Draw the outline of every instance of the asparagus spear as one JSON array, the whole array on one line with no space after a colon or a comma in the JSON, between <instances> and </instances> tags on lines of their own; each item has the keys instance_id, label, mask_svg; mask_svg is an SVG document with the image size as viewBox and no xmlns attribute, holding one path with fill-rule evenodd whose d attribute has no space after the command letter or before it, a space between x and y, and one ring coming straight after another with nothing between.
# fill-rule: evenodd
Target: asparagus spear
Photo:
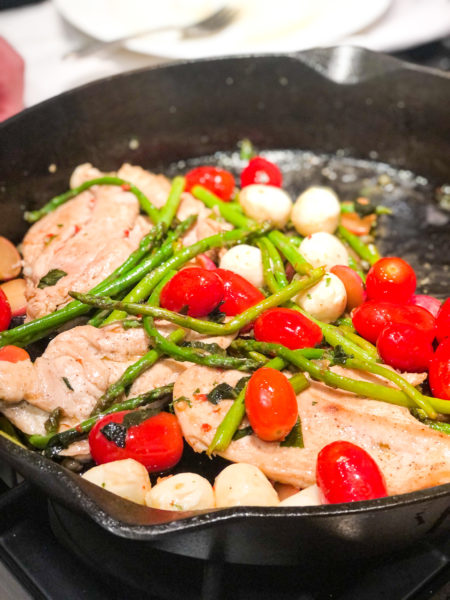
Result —
<instances>
[{"instance_id":1,"label":"asparagus spear","mask_svg":"<svg viewBox=\"0 0 450 600\"><path fill-rule=\"evenodd\" d=\"M367 245L362 242L360 238L349 231L348 229L341 225L339 225L338 230L339 236L347 242L350 246L362 259L367 261L368 263L372 265L380 259L381 257L377 249L374 244Z\"/></svg>"},{"instance_id":2,"label":"asparagus spear","mask_svg":"<svg viewBox=\"0 0 450 600\"><path fill-rule=\"evenodd\" d=\"M185 186L185 177L175 177L172 182L171 189L167 200L160 212L158 219L158 223L164 224L168 227L170 226L179 206L181 199L181 195Z\"/></svg>"},{"instance_id":3,"label":"asparagus spear","mask_svg":"<svg viewBox=\"0 0 450 600\"><path fill-rule=\"evenodd\" d=\"M106 176L90 180L73 189L55 197L40 209L34 211L26 212L24 216L25 220L29 223L34 223L46 215L50 213L70 199L76 196L95 185L114 185L122 187L135 195L141 207L148 215L154 224L158 222L159 212L152 204L149 200L135 185L120 178L111 176Z\"/></svg>"}]
</instances>

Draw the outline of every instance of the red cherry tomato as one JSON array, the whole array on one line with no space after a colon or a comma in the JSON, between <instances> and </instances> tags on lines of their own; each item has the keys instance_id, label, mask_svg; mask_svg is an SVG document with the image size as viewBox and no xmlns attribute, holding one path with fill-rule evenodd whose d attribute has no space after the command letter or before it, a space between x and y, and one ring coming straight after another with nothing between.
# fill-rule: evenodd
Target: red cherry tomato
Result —
<instances>
[{"instance_id":1,"label":"red cherry tomato","mask_svg":"<svg viewBox=\"0 0 450 600\"><path fill-rule=\"evenodd\" d=\"M223 302L220 307L220 311L229 316L233 316L239 314L264 299L264 295L253 285L240 275L228 270L219 268L214 271L222 280L224 288Z\"/></svg>"},{"instance_id":2,"label":"red cherry tomato","mask_svg":"<svg viewBox=\"0 0 450 600\"><path fill-rule=\"evenodd\" d=\"M414 326L429 336L429 342L435 337L436 321L432 314L422 307L413 305L404 305L387 302L367 301L352 311L352 322L357 332L363 337L373 343L376 343L378 337L382 330L388 325L394 323L405 323Z\"/></svg>"},{"instance_id":3,"label":"red cherry tomato","mask_svg":"<svg viewBox=\"0 0 450 600\"><path fill-rule=\"evenodd\" d=\"M250 424L258 437L266 441L282 441L294 426L298 417L298 407L295 392L285 375L274 369L267 367L262 367L253 373L247 385L245 397L245 407Z\"/></svg>"},{"instance_id":4,"label":"red cherry tomato","mask_svg":"<svg viewBox=\"0 0 450 600\"><path fill-rule=\"evenodd\" d=\"M365 296L364 284L360 276L354 270L347 266L341 265L335 265L329 270L341 280L346 290L347 296L347 310L351 310L364 302Z\"/></svg>"},{"instance_id":5,"label":"red cherry tomato","mask_svg":"<svg viewBox=\"0 0 450 600\"><path fill-rule=\"evenodd\" d=\"M322 448L318 455L316 469L316 479L325 503L338 503L368 500L386 496L387 492L384 478L375 461L367 452L355 444L345 441L335 441Z\"/></svg>"},{"instance_id":6,"label":"red cherry tomato","mask_svg":"<svg viewBox=\"0 0 450 600\"><path fill-rule=\"evenodd\" d=\"M186 174L185 179L186 179L185 190L189 191L196 185L202 186L212 192L224 201L229 201L233 196L235 185L235 181L233 175L228 171L217 167L207 166L201 166L191 170Z\"/></svg>"},{"instance_id":7,"label":"red cherry tomato","mask_svg":"<svg viewBox=\"0 0 450 600\"><path fill-rule=\"evenodd\" d=\"M450 337L450 298L448 298L442 305L437 316L436 323L436 338L438 339L439 343L447 337Z\"/></svg>"},{"instance_id":8,"label":"red cherry tomato","mask_svg":"<svg viewBox=\"0 0 450 600\"><path fill-rule=\"evenodd\" d=\"M398 370L409 372L420 372L428 370L429 363L433 355L433 348L429 336L413 326L403 323L395 323L385 327L378 337L377 342L377 349L384 362Z\"/></svg>"},{"instance_id":9,"label":"red cherry tomato","mask_svg":"<svg viewBox=\"0 0 450 600\"><path fill-rule=\"evenodd\" d=\"M174 466L180 460L183 450L183 440L180 426L176 417L170 413L162 412L149 418L137 425L132 425L126 430L120 428L125 416L132 411L121 411L104 417L95 424L89 435L89 445L92 456L97 465L123 459L131 458L141 463L151 472L157 472L166 470ZM117 424L116 429L113 424ZM113 439L117 440L118 444Z\"/></svg>"},{"instance_id":10,"label":"red cherry tomato","mask_svg":"<svg viewBox=\"0 0 450 600\"><path fill-rule=\"evenodd\" d=\"M435 397L441 398L446 400L450 400L450 337L447 337L440 343L433 357L430 362L429 371L429 381L432 392Z\"/></svg>"},{"instance_id":11,"label":"red cherry tomato","mask_svg":"<svg viewBox=\"0 0 450 600\"><path fill-rule=\"evenodd\" d=\"M293 350L301 348L313 347L321 341L323 336L320 328L306 317L300 313L294 310L286 308L272 308L261 314L256 320L254 326L254 336L257 341L276 343L281 344Z\"/></svg>"},{"instance_id":12,"label":"red cherry tomato","mask_svg":"<svg viewBox=\"0 0 450 600\"><path fill-rule=\"evenodd\" d=\"M278 187L282 187L282 174L278 167L273 163L259 156L258 156L251 159L248 164L241 173L241 187L243 188L252 184L259 184L270 185Z\"/></svg>"},{"instance_id":13,"label":"red cherry tomato","mask_svg":"<svg viewBox=\"0 0 450 600\"><path fill-rule=\"evenodd\" d=\"M369 299L382 301L382 300L399 303L408 302L415 291L416 285L416 278L415 273L411 266L401 258L395 257L387 257L379 260L371 267L367 275L366 282L366 291Z\"/></svg>"},{"instance_id":14,"label":"red cherry tomato","mask_svg":"<svg viewBox=\"0 0 450 600\"><path fill-rule=\"evenodd\" d=\"M6 330L9 326L11 321L12 316L11 309L10 305L4 292L0 288L0 331Z\"/></svg>"},{"instance_id":15,"label":"red cherry tomato","mask_svg":"<svg viewBox=\"0 0 450 600\"><path fill-rule=\"evenodd\" d=\"M432 296L418 294L420 295L413 295L411 299L411 304L422 307L427 310L436 318L439 311L441 307L441 302L436 298Z\"/></svg>"},{"instance_id":16,"label":"red cherry tomato","mask_svg":"<svg viewBox=\"0 0 450 600\"><path fill-rule=\"evenodd\" d=\"M163 288L160 297L160 303L163 308L174 311L179 312L187 308L187 314L194 317L203 317L207 315L219 305L223 298L224 294L224 286L220 277L213 271L197 267L193 267L180 270Z\"/></svg>"},{"instance_id":17,"label":"red cherry tomato","mask_svg":"<svg viewBox=\"0 0 450 600\"><path fill-rule=\"evenodd\" d=\"M25 360L30 359L30 357L27 351L19 347L12 345L8 345L0 348L0 361L5 361L15 363Z\"/></svg>"}]
</instances>

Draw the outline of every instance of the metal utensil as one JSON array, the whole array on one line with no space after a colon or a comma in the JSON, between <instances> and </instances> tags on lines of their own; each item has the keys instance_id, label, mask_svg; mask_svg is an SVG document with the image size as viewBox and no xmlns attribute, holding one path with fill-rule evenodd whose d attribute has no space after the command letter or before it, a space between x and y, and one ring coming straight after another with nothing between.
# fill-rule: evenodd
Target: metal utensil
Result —
<instances>
[{"instance_id":1,"label":"metal utensil","mask_svg":"<svg viewBox=\"0 0 450 600\"><path fill-rule=\"evenodd\" d=\"M124 43L143 36L171 31L180 33L181 39L194 39L211 35L220 31L226 27L234 21L238 13L238 8L225 5L208 16L196 22L184 26L170 25L149 29L113 40L109 41L91 41L80 47L65 54L63 58L79 58L89 56L100 52L112 50L121 47Z\"/></svg>"}]
</instances>

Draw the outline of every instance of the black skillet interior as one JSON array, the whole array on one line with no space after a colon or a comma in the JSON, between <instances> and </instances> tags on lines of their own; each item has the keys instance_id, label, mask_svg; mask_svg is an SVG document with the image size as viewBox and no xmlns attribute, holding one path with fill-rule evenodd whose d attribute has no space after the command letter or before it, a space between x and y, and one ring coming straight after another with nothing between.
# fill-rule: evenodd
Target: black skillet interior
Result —
<instances>
[{"instance_id":1,"label":"black skillet interior","mask_svg":"<svg viewBox=\"0 0 450 600\"><path fill-rule=\"evenodd\" d=\"M48 198L65 190L73 166L88 161L107 171L126 161L172 174L204 156L237 169L241 166L234 151L239 140L248 136L260 149L273 151L272 157L282 165L288 189L295 193L312 183L326 183L339 190L342 197L351 197L370 188L370 192L394 209L395 217L382 219L379 233L382 252L402 255L417 267L422 290L443 297L449 293L450 215L435 199L437 188L449 182L450 119L447 111L450 77L355 48L318 49L290 56L245 57L187 63L122 75L80 88L24 112L0 127L0 205L3 217L0 233L17 242L27 229L22 219L23 209L42 205ZM122 537L150 541L168 551L204 558L214 556L235 562L280 564L345 556L349 548L366 555L384 552L448 529L450 485L364 504L287 510L240 508L195 515L154 511L118 499L38 455L17 448L0 438L0 455L59 502L91 516L101 527ZM185 468L207 469L188 453Z\"/></svg>"}]
</instances>

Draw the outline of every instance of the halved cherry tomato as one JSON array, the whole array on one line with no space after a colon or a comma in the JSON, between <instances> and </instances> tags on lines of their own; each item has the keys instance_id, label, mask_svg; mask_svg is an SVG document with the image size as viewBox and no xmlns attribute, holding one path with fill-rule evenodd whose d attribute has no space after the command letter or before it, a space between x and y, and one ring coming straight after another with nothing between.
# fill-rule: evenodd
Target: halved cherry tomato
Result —
<instances>
[{"instance_id":1,"label":"halved cherry tomato","mask_svg":"<svg viewBox=\"0 0 450 600\"><path fill-rule=\"evenodd\" d=\"M377 261L370 269L367 275L366 282L366 290L368 298L372 300L387 301L400 303L409 301L414 293L416 286L416 276L412 267L405 261L398 257L385 257Z\"/></svg>"},{"instance_id":2,"label":"halved cherry tomato","mask_svg":"<svg viewBox=\"0 0 450 600\"><path fill-rule=\"evenodd\" d=\"M408 324L402 323L394 323L384 328L378 337L377 342L377 349L384 362L398 370L409 372L420 372L428 370L429 364L433 354L433 348L429 336L417 328Z\"/></svg>"},{"instance_id":3,"label":"halved cherry tomato","mask_svg":"<svg viewBox=\"0 0 450 600\"><path fill-rule=\"evenodd\" d=\"M0 361L3 361L15 363L25 360L30 359L30 357L27 351L19 347L12 345L8 345L0 348Z\"/></svg>"},{"instance_id":4,"label":"halved cherry tomato","mask_svg":"<svg viewBox=\"0 0 450 600\"><path fill-rule=\"evenodd\" d=\"M235 181L233 176L230 172L218 167L206 166L200 166L189 171L185 177L186 181L185 188L186 191L190 191L196 184L204 187L223 200L228 201L232 198L235 186Z\"/></svg>"},{"instance_id":5,"label":"halved cherry tomato","mask_svg":"<svg viewBox=\"0 0 450 600\"><path fill-rule=\"evenodd\" d=\"M419 294L420 295L413 295L410 302L414 305L419 306L427 310L436 318L439 311L441 307L441 301L436 298L432 296Z\"/></svg>"},{"instance_id":6,"label":"halved cherry tomato","mask_svg":"<svg viewBox=\"0 0 450 600\"><path fill-rule=\"evenodd\" d=\"M219 268L213 272L218 275L222 281L224 286L223 302L220 306L220 311L229 316L233 316L239 314L264 299L264 296L260 290L241 276L229 270Z\"/></svg>"},{"instance_id":7,"label":"halved cherry tomato","mask_svg":"<svg viewBox=\"0 0 450 600\"><path fill-rule=\"evenodd\" d=\"M11 321L12 316L11 309L10 305L4 292L0 288L0 331L6 330L9 326Z\"/></svg>"},{"instance_id":8,"label":"halved cherry tomato","mask_svg":"<svg viewBox=\"0 0 450 600\"><path fill-rule=\"evenodd\" d=\"M436 323L436 330L437 328L436 337L439 342L450 336L450 298L447 298L442 305L437 316Z\"/></svg>"},{"instance_id":9,"label":"halved cherry tomato","mask_svg":"<svg viewBox=\"0 0 450 600\"><path fill-rule=\"evenodd\" d=\"M313 347L321 341L323 336L320 328L306 317L297 311L287 308L272 308L261 314L256 320L254 326L254 336L257 341L276 343L281 344L293 350L308 347Z\"/></svg>"},{"instance_id":10,"label":"halved cherry tomato","mask_svg":"<svg viewBox=\"0 0 450 600\"><path fill-rule=\"evenodd\" d=\"M373 343L376 343L378 337L383 329L388 325L394 323L405 323L414 326L429 336L429 342L434 339L436 327L436 321L432 314L425 309L419 306L398 304L387 302L367 301L352 311L352 322L357 332L363 337Z\"/></svg>"},{"instance_id":11,"label":"halved cherry tomato","mask_svg":"<svg viewBox=\"0 0 450 600\"><path fill-rule=\"evenodd\" d=\"M274 369L267 367L262 367L253 373L248 383L245 396L246 413L253 430L260 439L267 441L282 441L294 426L298 417L298 407L295 392L285 375Z\"/></svg>"},{"instance_id":12,"label":"halved cherry tomato","mask_svg":"<svg viewBox=\"0 0 450 600\"><path fill-rule=\"evenodd\" d=\"M429 369L429 381L432 392L435 397L441 398L446 400L450 400L450 336L441 341L433 357L430 362Z\"/></svg>"},{"instance_id":13,"label":"halved cherry tomato","mask_svg":"<svg viewBox=\"0 0 450 600\"><path fill-rule=\"evenodd\" d=\"M340 221L342 226L343 226L353 233L358 236L368 235L373 225L376 220L376 215L372 214L361 217L355 212L341 214Z\"/></svg>"},{"instance_id":14,"label":"halved cherry tomato","mask_svg":"<svg viewBox=\"0 0 450 600\"><path fill-rule=\"evenodd\" d=\"M259 156L256 156L250 160L248 165L244 169L241 174L241 187L243 188L249 185L258 184L271 185L277 187L281 187L282 183L282 175L280 169L273 163Z\"/></svg>"},{"instance_id":15,"label":"halved cherry tomato","mask_svg":"<svg viewBox=\"0 0 450 600\"><path fill-rule=\"evenodd\" d=\"M187 314L194 317L202 317L207 315L219 305L224 296L224 286L220 277L213 271L197 267L194 267L180 270L162 289L160 299L160 303L163 308L174 311L179 312L187 308Z\"/></svg>"},{"instance_id":16,"label":"halved cherry tomato","mask_svg":"<svg viewBox=\"0 0 450 600\"><path fill-rule=\"evenodd\" d=\"M364 302L365 296L364 284L360 276L354 270L347 266L343 265L335 265L329 270L334 274L343 282L347 295L347 310L351 310Z\"/></svg>"},{"instance_id":17,"label":"halved cherry tomato","mask_svg":"<svg viewBox=\"0 0 450 600\"><path fill-rule=\"evenodd\" d=\"M183 450L183 440L180 426L176 417L170 413L162 412L126 429L123 424L124 417L132 411L121 411L104 417L95 424L89 435L89 445L92 456L97 465L123 459L131 458L141 463L151 472L157 472L166 470L174 466L180 460Z\"/></svg>"},{"instance_id":18,"label":"halved cherry tomato","mask_svg":"<svg viewBox=\"0 0 450 600\"><path fill-rule=\"evenodd\" d=\"M316 479L325 503L338 503L368 500L386 496L387 492L384 478L378 466L371 456L362 448L350 442L344 441L335 441L322 448L318 455L316 469Z\"/></svg>"}]
</instances>

